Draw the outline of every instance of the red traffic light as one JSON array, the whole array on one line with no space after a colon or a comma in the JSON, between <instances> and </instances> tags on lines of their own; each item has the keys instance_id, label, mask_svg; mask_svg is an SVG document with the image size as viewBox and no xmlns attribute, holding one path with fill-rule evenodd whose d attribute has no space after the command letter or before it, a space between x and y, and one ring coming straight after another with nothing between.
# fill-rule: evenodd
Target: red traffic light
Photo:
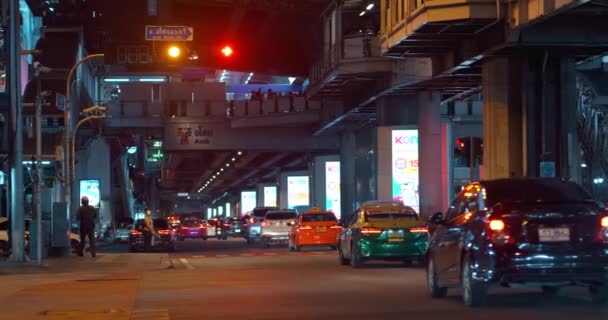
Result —
<instances>
[{"instance_id":1,"label":"red traffic light","mask_svg":"<svg viewBox=\"0 0 608 320\"><path fill-rule=\"evenodd\" d=\"M233 49L229 46L224 46L221 51L222 54L226 57L230 57L234 53Z\"/></svg>"}]
</instances>

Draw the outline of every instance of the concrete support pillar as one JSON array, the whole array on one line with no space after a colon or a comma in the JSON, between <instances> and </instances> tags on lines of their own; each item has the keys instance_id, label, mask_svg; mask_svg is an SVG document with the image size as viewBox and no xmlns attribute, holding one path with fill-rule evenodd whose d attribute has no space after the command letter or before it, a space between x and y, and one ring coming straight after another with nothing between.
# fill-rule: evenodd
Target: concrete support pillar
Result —
<instances>
[{"instance_id":1,"label":"concrete support pillar","mask_svg":"<svg viewBox=\"0 0 608 320\"><path fill-rule=\"evenodd\" d=\"M436 212L443 211L444 194L448 191L443 189L442 172L442 131L440 105L440 96L439 92L424 91L417 94L419 133L419 193L420 215L427 217Z\"/></svg>"},{"instance_id":2,"label":"concrete support pillar","mask_svg":"<svg viewBox=\"0 0 608 320\"><path fill-rule=\"evenodd\" d=\"M523 155L522 133L521 64L513 58L503 57L489 58L482 66L483 70L482 74L483 92L484 161L483 179L492 179L523 175Z\"/></svg>"},{"instance_id":3,"label":"concrete support pillar","mask_svg":"<svg viewBox=\"0 0 608 320\"><path fill-rule=\"evenodd\" d=\"M341 215L343 219L348 219L352 213L356 210L356 194L355 161L356 143L355 134L352 132L345 132L341 135L340 158L341 192Z\"/></svg>"}]
</instances>

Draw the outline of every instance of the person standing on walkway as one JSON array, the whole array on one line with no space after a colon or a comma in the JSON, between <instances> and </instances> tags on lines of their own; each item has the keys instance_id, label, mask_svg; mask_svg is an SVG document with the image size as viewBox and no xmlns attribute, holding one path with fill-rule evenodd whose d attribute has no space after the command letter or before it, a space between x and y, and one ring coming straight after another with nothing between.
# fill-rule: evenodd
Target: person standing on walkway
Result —
<instances>
[{"instance_id":1,"label":"person standing on walkway","mask_svg":"<svg viewBox=\"0 0 608 320\"><path fill-rule=\"evenodd\" d=\"M144 238L144 245L145 251L147 251L151 248L152 244L152 239L156 232L154 229L153 220L151 216L151 211L150 207L145 209L144 228L143 232Z\"/></svg>"},{"instance_id":2,"label":"person standing on walkway","mask_svg":"<svg viewBox=\"0 0 608 320\"><path fill-rule=\"evenodd\" d=\"M90 250L92 257L96 257L95 232L95 220L97 217L97 212L95 208L89 205L89 200L87 196L83 196L81 200L81 206L77 212L77 218L80 224L80 245L78 253L79 256L83 256L86 240L88 236Z\"/></svg>"}]
</instances>

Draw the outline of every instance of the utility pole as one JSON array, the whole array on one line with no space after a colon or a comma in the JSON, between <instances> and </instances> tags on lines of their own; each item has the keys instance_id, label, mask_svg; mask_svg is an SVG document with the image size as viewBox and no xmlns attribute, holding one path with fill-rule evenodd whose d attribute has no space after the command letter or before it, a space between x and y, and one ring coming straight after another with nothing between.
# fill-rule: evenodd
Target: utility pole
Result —
<instances>
[{"instance_id":1,"label":"utility pole","mask_svg":"<svg viewBox=\"0 0 608 320\"><path fill-rule=\"evenodd\" d=\"M42 134L41 130L42 114L41 80L38 73L36 76L36 103L35 110L36 154L36 162L35 167L36 167L34 183L34 199L35 203L34 205L36 221L36 257L38 265L42 265L42 240L43 236L42 231L42 220L41 199L42 177L42 163L41 159L42 155Z\"/></svg>"},{"instance_id":2,"label":"utility pole","mask_svg":"<svg viewBox=\"0 0 608 320\"><path fill-rule=\"evenodd\" d=\"M10 12L9 31L9 81L11 117L11 127L14 138L12 149L13 162L10 170L11 180L11 243L12 253L10 259L15 262L25 262L26 260L24 249L25 245L24 196L23 169L23 120L21 100L20 77L20 62L21 52L20 48L19 21L20 14L19 7L19 0L10 0L9 8Z\"/></svg>"}]
</instances>

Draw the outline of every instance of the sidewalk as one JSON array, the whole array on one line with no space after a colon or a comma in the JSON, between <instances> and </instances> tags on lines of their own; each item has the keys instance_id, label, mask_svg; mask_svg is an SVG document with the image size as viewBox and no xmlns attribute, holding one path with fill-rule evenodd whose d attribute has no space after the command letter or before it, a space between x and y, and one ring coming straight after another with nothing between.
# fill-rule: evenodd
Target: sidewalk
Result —
<instances>
[{"instance_id":1,"label":"sidewalk","mask_svg":"<svg viewBox=\"0 0 608 320\"><path fill-rule=\"evenodd\" d=\"M46 259L41 267L34 261L23 263L17 263L5 261L0 262L0 282L3 288L0 292L0 299L3 305L0 319L111 319L124 320L133 319L134 312L142 313L134 308L136 299L140 285L140 281L146 272L168 272L171 262L167 254L161 253L128 254L123 253L100 253L94 259L89 255L83 257L71 256ZM157 311L153 316L142 317L142 319L160 319Z\"/></svg>"},{"instance_id":2,"label":"sidewalk","mask_svg":"<svg viewBox=\"0 0 608 320\"><path fill-rule=\"evenodd\" d=\"M88 254L82 257L75 255L71 255L63 257L49 257L42 261L42 265L38 265L37 261L33 260L23 263L18 263L5 260L0 260L0 277L3 275L17 275L43 273L67 273L84 271L89 272L108 272L113 271L120 272L126 269L139 272L164 269L171 267L171 261L167 254L159 253L125 254L123 253L99 253L94 259Z\"/></svg>"}]
</instances>

